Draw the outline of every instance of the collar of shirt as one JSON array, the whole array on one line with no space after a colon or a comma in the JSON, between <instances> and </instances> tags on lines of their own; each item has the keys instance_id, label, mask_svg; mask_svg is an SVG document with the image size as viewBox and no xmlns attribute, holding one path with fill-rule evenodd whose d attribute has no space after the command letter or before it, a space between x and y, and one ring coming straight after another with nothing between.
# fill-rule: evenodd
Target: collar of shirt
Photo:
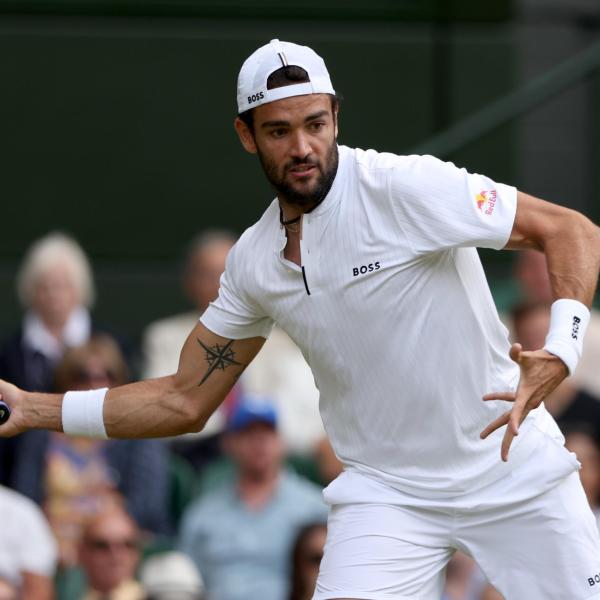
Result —
<instances>
[{"instance_id":1,"label":"collar of shirt","mask_svg":"<svg viewBox=\"0 0 600 600\"><path fill-rule=\"evenodd\" d=\"M71 347L80 345L88 341L91 331L91 318L88 311L83 307L77 307L72 311L62 332L62 341L57 340L50 332L37 313L30 311L24 316L23 339L25 345L52 360L58 360L62 356L65 346Z\"/></svg>"}]
</instances>

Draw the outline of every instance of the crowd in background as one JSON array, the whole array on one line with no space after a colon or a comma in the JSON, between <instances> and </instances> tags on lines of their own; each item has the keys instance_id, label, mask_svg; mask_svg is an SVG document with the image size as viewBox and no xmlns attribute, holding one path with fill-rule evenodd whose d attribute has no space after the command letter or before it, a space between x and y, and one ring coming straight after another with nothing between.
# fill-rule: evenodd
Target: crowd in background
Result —
<instances>
[{"instance_id":1,"label":"crowd in background","mask_svg":"<svg viewBox=\"0 0 600 600\"><path fill-rule=\"evenodd\" d=\"M62 434L35 430L0 442L0 503L5 524L0 533L0 599L171 600L310 600L325 542L327 510L320 491L343 469L326 438L318 413L318 391L301 353L284 332L277 328L201 433L160 440L96 440L69 438ZM236 238L225 230L201 233L188 247L182 285L191 304L190 311L148 324L139 351L107 324L96 323L92 311L95 294L92 270L84 251L72 237L54 232L34 243L22 261L15 287L24 312L20 325L0 346L0 376L27 390L58 392L117 386L135 379L165 376L176 372L180 349L200 315L216 295L228 252ZM600 524L600 362L600 316L593 310L582 361L575 376L564 381L545 402L564 432L567 447L579 456L583 486ZM548 325L552 297L544 255L533 250L515 254L514 276L520 291L520 301L503 318L514 341L519 341L525 350L542 348ZM458 552L448 565L444 600L491 600L501 598L471 558Z\"/></svg>"}]
</instances>

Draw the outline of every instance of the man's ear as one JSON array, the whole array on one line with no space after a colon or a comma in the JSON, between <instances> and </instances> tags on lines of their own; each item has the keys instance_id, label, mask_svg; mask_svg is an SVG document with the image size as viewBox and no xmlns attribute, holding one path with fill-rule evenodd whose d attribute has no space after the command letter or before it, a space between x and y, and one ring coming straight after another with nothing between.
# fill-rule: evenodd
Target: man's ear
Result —
<instances>
[{"instance_id":1,"label":"man's ear","mask_svg":"<svg viewBox=\"0 0 600 600\"><path fill-rule=\"evenodd\" d=\"M335 122L334 130L335 138L337 141L338 135L338 128L339 108L339 103L336 103L336 104L334 108L334 124Z\"/></svg>"},{"instance_id":2,"label":"man's ear","mask_svg":"<svg viewBox=\"0 0 600 600\"><path fill-rule=\"evenodd\" d=\"M250 153L255 154L257 153L257 149L253 133L243 120L238 117L236 117L234 121L234 127L239 137L241 143L245 150Z\"/></svg>"}]
</instances>

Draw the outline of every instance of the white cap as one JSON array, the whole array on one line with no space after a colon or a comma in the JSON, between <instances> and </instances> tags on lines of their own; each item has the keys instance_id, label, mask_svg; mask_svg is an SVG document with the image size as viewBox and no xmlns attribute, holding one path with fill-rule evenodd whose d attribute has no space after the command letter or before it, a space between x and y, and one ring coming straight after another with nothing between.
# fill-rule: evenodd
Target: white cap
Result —
<instances>
[{"instance_id":1,"label":"white cap","mask_svg":"<svg viewBox=\"0 0 600 600\"><path fill-rule=\"evenodd\" d=\"M203 598L205 589L203 581L193 561L183 553L173 551L154 555L145 560L140 571L140 581L148 595L173 600L195 600Z\"/></svg>"},{"instance_id":2,"label":"white cap","mask_svg":"<svg viewBox=\"0 0 600 600\"><path fill-rule=\"evenodd\" d=\"M328 71L322 58L309 47L281 41L275 39L254 52L243 64L238 77L237 94L238 112L240 113L263 104L294 96L312 94L323 93L335 95ZM275 71L285 66L297 66L303 68L307 73L310 81L267 90L267 79Z\"/></svg>"}]
</instances>

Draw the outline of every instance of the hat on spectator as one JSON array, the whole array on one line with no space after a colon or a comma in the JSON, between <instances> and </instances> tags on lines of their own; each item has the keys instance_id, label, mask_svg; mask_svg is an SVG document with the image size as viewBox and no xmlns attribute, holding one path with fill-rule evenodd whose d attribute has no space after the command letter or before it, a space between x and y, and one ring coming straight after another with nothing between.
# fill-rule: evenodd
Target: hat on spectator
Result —
<instances>
[{"instance_id":1,"label":"hat on spectator","mask_svg":"<svg viewBox=\"0 0 600 600\"><path fill-rule=\"evenodd\" d=\"M269 399L261 397L243 395L234 408L229 418L227 427L228 431L239 431L254 423L265 423L275 428L277 425L277 415L275 407Z\"/></svg>"},{"instance_id":2,"label":"hat on spectator","mask_svg":"<svg viewBox=\"0 0 600 600\"><path fill-rule=\"evenodd\" d=\"M185 554L178 552L167 552L154 555L145 560L140 571L140 581L147 594L147 598L153 600L203 600L205 596L205 587L202 579L193 561Z\"/></svg>"}]
</instances>

